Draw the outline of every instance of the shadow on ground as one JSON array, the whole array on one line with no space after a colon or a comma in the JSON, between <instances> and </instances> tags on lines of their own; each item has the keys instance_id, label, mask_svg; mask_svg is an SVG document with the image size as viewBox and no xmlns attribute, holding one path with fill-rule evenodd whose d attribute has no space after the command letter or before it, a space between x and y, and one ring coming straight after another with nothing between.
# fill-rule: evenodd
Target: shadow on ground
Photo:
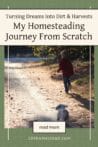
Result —
<instances>
[{"instance_id":1,"label":"shadow on ground","mask_svg":"<svg viewBox=\"0 0 98 147\"><path fill-rule=\"evenodd\" d=\"M91 101L85 98L84 98L78 94L74 93L70 94L71 98L73 98L80 102L81 104L78 106L83 107L89 110L91 109L91 112L94 112L94 100L92 99Z\"/></svg>"}]
</instances>

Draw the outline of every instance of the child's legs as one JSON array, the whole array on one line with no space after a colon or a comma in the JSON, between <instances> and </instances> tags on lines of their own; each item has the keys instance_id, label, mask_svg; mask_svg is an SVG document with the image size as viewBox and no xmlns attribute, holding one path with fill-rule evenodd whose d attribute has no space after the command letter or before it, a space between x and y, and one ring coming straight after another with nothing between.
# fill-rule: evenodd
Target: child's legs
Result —
<instances>
[{"instance_id":1,"label":"child's legs","mask_svg":"<svg viewBox=\"0 0 98 147\"><path fill-rule=\"evenodd\" d=\"M70 81L69 77L63 77L64 83L64 85L66 93L68 93L70 85L71 85L70 82Z\"/></svg>"},{"instance_id":2,"label":"child's legs","mask_svg":"<svg viewBox=\"0 0 98 147\"><path fill-rule=\"evenodd\" d=\"M71 88L71 84L70 77L67 77L67 79L68 89Z\"/></svg>"}]
</instances>

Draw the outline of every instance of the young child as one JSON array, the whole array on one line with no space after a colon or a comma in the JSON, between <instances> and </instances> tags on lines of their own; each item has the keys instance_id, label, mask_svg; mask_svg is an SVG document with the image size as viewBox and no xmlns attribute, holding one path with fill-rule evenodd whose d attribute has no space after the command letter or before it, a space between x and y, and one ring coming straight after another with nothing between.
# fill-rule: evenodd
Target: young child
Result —
<instances>
[{"instance_id":1,"label":"young child","mask_svg":"<svg viewBox=\"0 0 98 147\"><path fill-rule=\"evenodd\" d=\"M59 63L59 69L56 71L58 72L62 71L64 84L66 94L67 93L68 93L71 86L70 78L73 74L74 73L73 70L73 66L71 62L68 58L68 56L64 53L61 54L61 59Z\"/></svg>"}]
</instances>

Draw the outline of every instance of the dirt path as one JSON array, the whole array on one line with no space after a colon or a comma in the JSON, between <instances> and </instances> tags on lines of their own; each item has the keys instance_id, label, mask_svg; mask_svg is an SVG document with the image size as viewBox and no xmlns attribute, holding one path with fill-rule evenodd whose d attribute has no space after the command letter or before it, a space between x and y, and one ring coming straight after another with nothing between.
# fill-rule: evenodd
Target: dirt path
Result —
<instances>
[{"instance_id":1,"label":"dirt path","mask_svg":"<svg viewBox=\"0 0 98 147\"><path fill-rule=\"evenodd\" d=\"M7 61L5 64L5 93L5 127L8 127L8 115L9 117L9 127L13 128L20 127L28 127L30 122L34 120L41 120L45 121L49 120L51 121L56 120L56 113L55 107L59 104L66 104L68 105L68 109L70 116L70 126L73 127L89 127L90 112L89 111L82 102L74 98L75 93L74 91L74 95L65 95L64 91L63 82L61 81L56 81L51 79L50 75L50 71L47 67L43 66L42 66L38 63L11 63L8 65ZM8 71L7 69L9 65L9 72L10 82L9 84L10 92L8 96L7 84L8 80L7 79ZM92 126L93 128L94 115L92 112Z\"/></svg>"}]
</instances>

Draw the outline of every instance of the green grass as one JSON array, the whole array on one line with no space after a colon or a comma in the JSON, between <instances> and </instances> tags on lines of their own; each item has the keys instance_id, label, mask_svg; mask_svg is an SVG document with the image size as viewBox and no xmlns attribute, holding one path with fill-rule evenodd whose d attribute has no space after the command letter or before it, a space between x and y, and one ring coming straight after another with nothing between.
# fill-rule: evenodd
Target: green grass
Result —
<instances>
[{"instance_id":1,"label":"green grass","mask_svg":"<svg viewBox=\"0 0 98 147\"><path fill-rule=\"evenodd\" d=\"M85 76L85 77L77 79L75 82L76 85L83 86L84 84L88 84L89 82L89 76Z\"/></svg>"}]
</instances>

